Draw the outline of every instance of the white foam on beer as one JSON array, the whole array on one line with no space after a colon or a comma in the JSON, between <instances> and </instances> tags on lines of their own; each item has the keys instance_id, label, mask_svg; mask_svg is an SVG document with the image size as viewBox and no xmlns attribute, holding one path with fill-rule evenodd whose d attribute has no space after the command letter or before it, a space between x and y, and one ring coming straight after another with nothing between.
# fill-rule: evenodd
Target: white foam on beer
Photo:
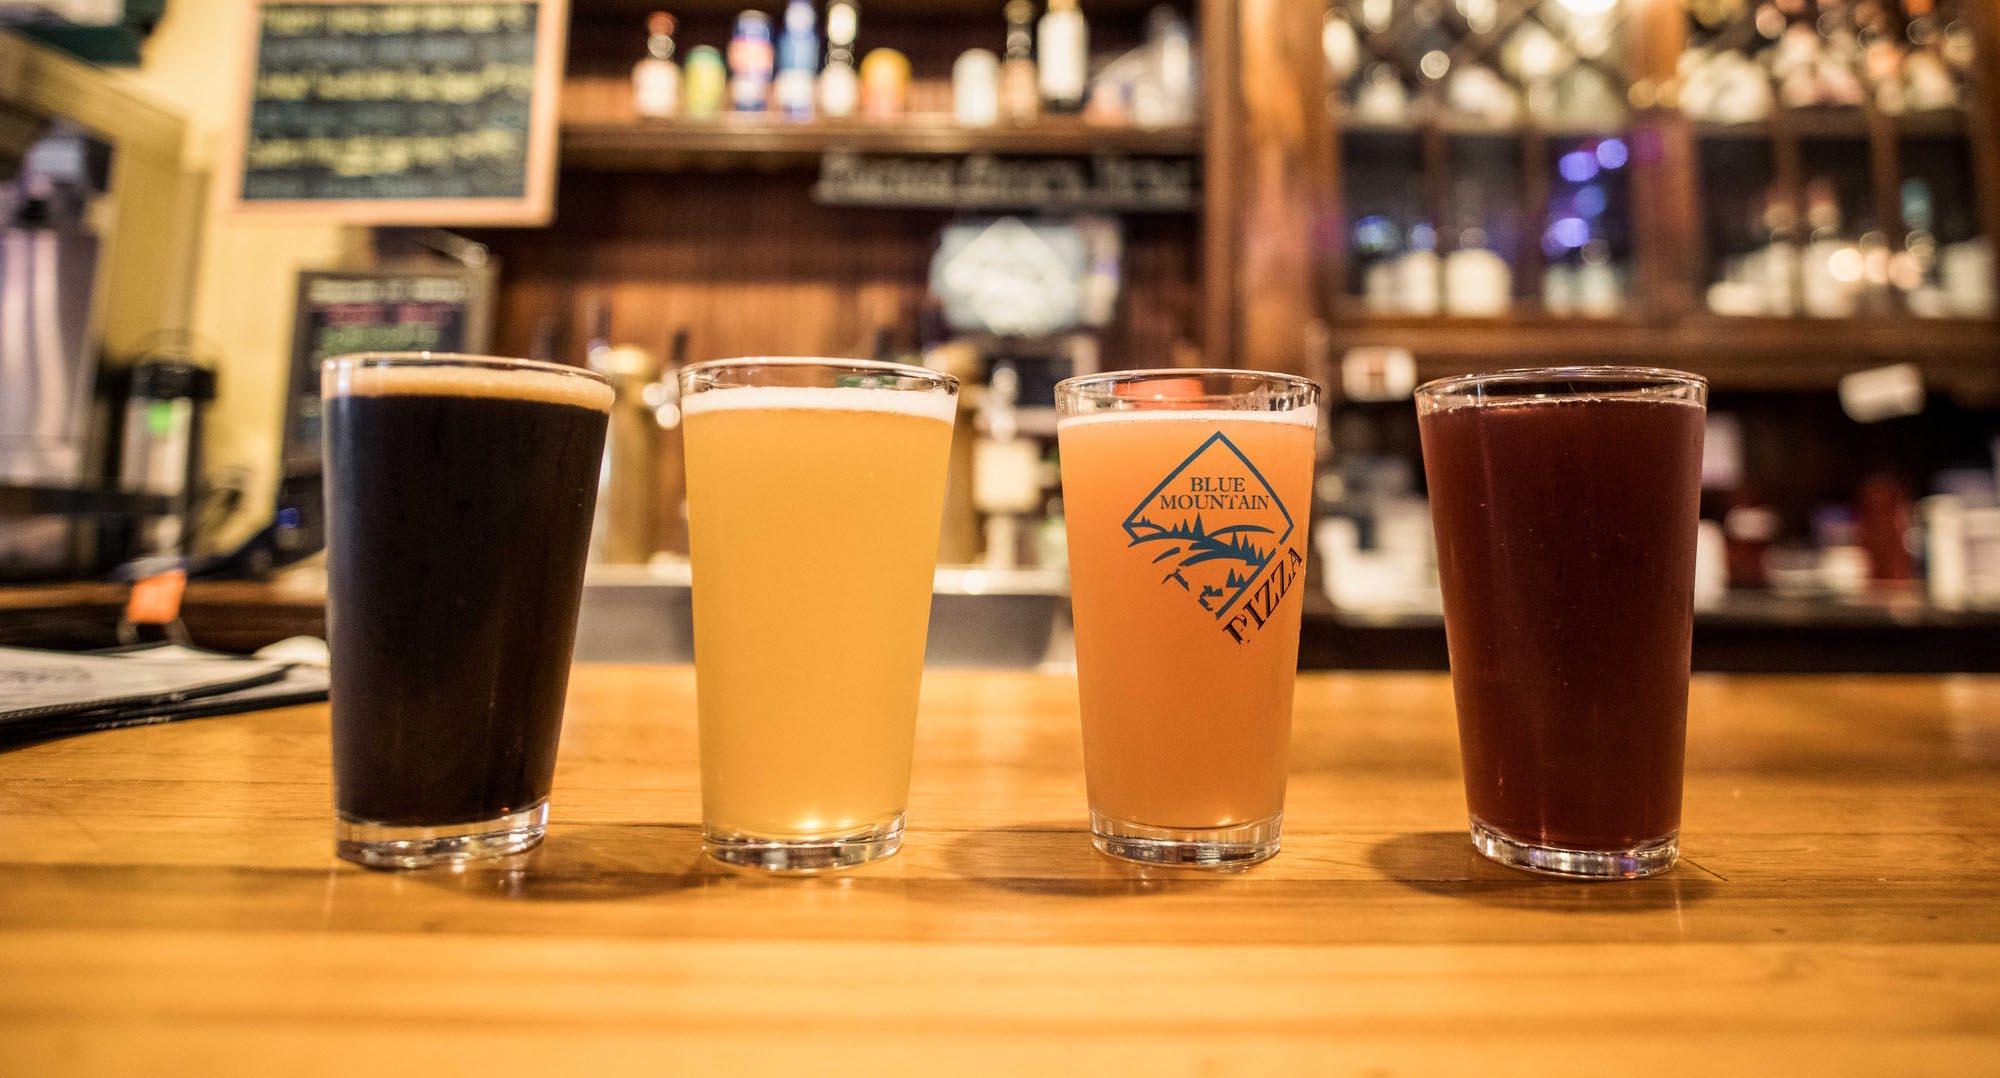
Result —
<instances>
[{"instance_id":1,"label":"white foam on beer","mask_svg":"<svg viewBox=\"0 0 2000 1078\"><path fill-rule=\"evenodd\" d=\"M1267 411L1216 409L1178 409L1170 407L1153 407L1114 409L1061 418L1058 423L1058 429L1090 424L1141 422L1174 422L1216 424L1232 424L1246 422L1262 422L1313 427L1317 420L1317 408L1309 405L1281 411Z\"/></svg>"},{"instance_id":2,"label":"white foam on beer","mask_svg":"<svg viewBox=\"0 0 2000 1078\"><path fill-rule=\"evenodd\" d=\"M953 394L931 390L917 391L867 387L786 387L750 386L710 389L684 396L681 401L682 414L689 416L718 411L739 410L804 410L890 413L949 422L955 417L956 400Z\"/></svg>"},{"instance_id":3,"label":"white foam on beer","mask_svg":"<svg viewBox=\"0 0 2000 1078\"><path fill-rule=\"evenodd\" d=\"M493 367L433 365L379 365L355 364L338 366L323 374L323 396L447 396L507 399L568 405L609 412L615 398L611 387L595 379L554 370L529 367Z\"/></svg>"}]
</instances>

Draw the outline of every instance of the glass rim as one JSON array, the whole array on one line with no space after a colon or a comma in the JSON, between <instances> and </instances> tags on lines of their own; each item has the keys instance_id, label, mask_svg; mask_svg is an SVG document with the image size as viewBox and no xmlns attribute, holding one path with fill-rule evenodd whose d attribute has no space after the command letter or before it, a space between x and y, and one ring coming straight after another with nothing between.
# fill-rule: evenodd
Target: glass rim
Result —
<instances>
[{"instance_id":1,"label":"glass rim","mask_svg":"<svg viewBox=\"0 0 2000 1078\"><path fill-rule=\"evenodd\" d=\"M1416 387L1412 396L1417 399L1436 398L1456 391L1489 386L1531 386L1539 382L1631 382L1652 387L1673 387L1696 388L1706 392L1710 383L1705 377L1691 372L1661 367L1609 365L1573 365L1535 368L1511 368L1495 371L1465 373L1434 379ZM1583 393L1563 393L1555 396L1571 397L1588 395Z\"/></svg>"},{"instance_id":2,"label":"glass rim","mask_svg":"<svg viewBox=\"0 0 2000 1078\"><path fill-rule=\"evenodd\" d=\"M610 387L610 378L590 369L551 361L475 353L420 351L362 351L327 357L319 364L323 374L356 367L465 367L501 372L510 371L541 373L580 378Z\"/></svg>"},{"instance_id":3,"label":"glass rim","mask_svg":"<svg viewBox=\"0 0 2000 1078\"><path fill-rule=\"evenodd\" d=\"M1054 393L1059 399L1066 394L1087 395L1101 386L1129 382L1163 381L1178 378L1220 376L1254 379L1263 386L1279 386L1308 391L1316 398L1324 390L1317 381L1300 375L1252 369L1203 367L1149 368L1131 370L1103 371L1063 379L1054 385ZM1241 397L1251 389L1225 393L1208 393L1171 398L1177 402L1224 401ZM1122 400L1134 400L1130 398L1114 398ZM1142 403L1143 398L1132 402Z\"/></svg>"},{"instance_id":4,"label":"glass rim","mask_svg":"<svg viewBox=\"0 0 2000 1078\"><path fill-rule=\"evenodd\" d=\"M960 381L957 376L932 368L911 364L868 359L803 356L741 356L709 360L683 366L677 371L677 379L684 388L703 374L718 371L760 367L820 368L861 373L885 374L921 380L929 384L913 387L882 386L868 387L835 386L823 387L835 389L868 388L903 392L960 391Z\"/></svg>"}]
</instances>

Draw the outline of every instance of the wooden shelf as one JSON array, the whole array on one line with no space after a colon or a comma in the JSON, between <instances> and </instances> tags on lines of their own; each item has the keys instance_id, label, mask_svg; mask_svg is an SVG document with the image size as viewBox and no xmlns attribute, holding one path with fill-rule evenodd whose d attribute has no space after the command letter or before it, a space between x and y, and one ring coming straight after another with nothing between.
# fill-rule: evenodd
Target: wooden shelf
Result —
<instances>
[{"instance_id":1,"label":"wooden shelf","mask_svg":"<svg viewBox=\"0 0 2000 1078\"><path fill-rule=\"evenodd\" d=\"M1783 110L1771 119L1735 124L1696 121L1693 128L1701 138L1764 140L1783 134L1806 138L1839 138L1866 139L1869 134L1869 118L1863 110L1856 108ZM1969 132L1966 114L1959 110L1931 110L1883 117L1892 131L1903 136L1963 137Z\"/></svg>"},{"instance_id":2,"label":"wooden shelf","mask_svg":"<svg viewBox=\"0 0 2000 1078\"><path fill-rule=\"evenodd\" d=\"M1417 356L1420 377L1429 378L1477 370L1576 363L1621 362L1673 366L1706 374L1722 390L1828 390L1846 373L1890 363L1917 363L1931 386L1982 399L2000 398L2000 324L1992 321L1884 317L1830 320L1726 317L1700 314L1663 322L1623 318L1600 319L1529 316L1490 319L1398 316L1345 318L1330 328L1335 354L1354 346L1384 345L1408 348Z\"/></svg>"},{"instance_id":3,"label":"wooden shelf","mask_svg":"<svg viewBox=\"0 0 2000 1078\"><path fill-rule=\"evenodd\" d=\"M677 16L732 16L745 9L761 10L778 20L784 6L783 0L685 0L667 5L658 0L571 0L574 14L590 18L644 18L649 12L666 7ZM882 17L909 18L989 18L995 27L1004 28L1001 6L996 0L863 0L861 7L864 34L870 19ZM1156 5L1161 0L1089 0L1086 13L1092 18L1116 16L1139 17ZM1173 4L1185 11L1190 4Z\"/></svg>"},{"instance_id":4,"label":"wooden shelf","mask_svg":"<svg viewBox=\"0 0 2000 1078\"><path fill-rule=\"evenodd\" d=\"M1525 123L1493 124L1465 117L1449 116L1431 119L1396 123L1343 119L1336 122L1336 130L1344 136L1414 137L1433 128L1453 137L1524 137L1535 133L1548 138L1589 138L1622 135L1640 122L1636 116L1622 126ZM1707 139L1769 139L1782 132L1799 137L1848 137L1865 140L1869 131L1869 117L1860 109L1787 109L1771 119L1743 123L1693 122L1695 133ZM1883 117L1895 133L1910 136L1965 137L1968 129L1966 113L1959 110L1931 110Z\"/></svg>"},{"instance_id":5,"label":"wooden shelf","mask_svg":"<svg viewBox=\"0 0 2000 1078\"><path fill-rule=\"evenodd\" d=\"M1524 123L1493 124L1463 117L1446 117L1436 119L1399 123L1352 120L1342 120L1336 123L1337 132L1344 136L1388 138L1414 138L1430 130L1437 130L1449 137L1522 138L1533 135L1554 139L1579 139L1621 137L1627 133L1636 120L1624 126Z\"/></svg>"},{"instance_id":6,"label":"wooden shelf","mask_svg":"<svg viewBox=\"0 0 2000 1078\"><path fill-rule=\"evenodd\" d=\"M643 170L676 167L696 160L725 166L739 164L777 164L814 160L831 151L932 155L996 154L1001 155L1085 156L1099 152L1160 156L1194 156L1202 150L1199 127L1147 128L1088 124L1071 118L1054 118L1023 126L967 127L951 122L949 117L920 115L897 121L827 120L792 122L765 116L728 115L712 120L573 122L563 124L561 157L565 166L606 170Z\"/></svg>"}]
</instances>

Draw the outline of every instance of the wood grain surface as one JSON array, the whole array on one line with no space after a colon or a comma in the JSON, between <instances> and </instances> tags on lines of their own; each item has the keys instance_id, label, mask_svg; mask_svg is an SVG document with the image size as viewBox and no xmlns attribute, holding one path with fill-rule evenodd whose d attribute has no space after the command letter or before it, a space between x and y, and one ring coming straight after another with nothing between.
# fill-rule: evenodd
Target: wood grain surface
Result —
<instances>
[{"instance_id":1,"label":"wood grain surface","mask_svg":"<svg viewBox=\"0 0 2000 1078\"><path fill-rule=\"evenodd\" d=\"M1095 855L1087 840L1073 682L1061 677L950 672L927 679L907 847L890 861L830 879L775 879L728 871L700 857L691 670L581 666L575 674L548 843L513 862L466 870L384 875L331 857L326 708L307 707L96 735L0 754L0 1074L897 1073L1287 1074L1292 1073L2000 1074L2000 678L1697 678L1692 703L1683 864L1661 878L1617 885L1548 881L1486 864L1467 846L1448 682L1438 675L1314 675L1301 678L1284 853L1235 876L1129 868Z\"/></svg>"}]
</instances>

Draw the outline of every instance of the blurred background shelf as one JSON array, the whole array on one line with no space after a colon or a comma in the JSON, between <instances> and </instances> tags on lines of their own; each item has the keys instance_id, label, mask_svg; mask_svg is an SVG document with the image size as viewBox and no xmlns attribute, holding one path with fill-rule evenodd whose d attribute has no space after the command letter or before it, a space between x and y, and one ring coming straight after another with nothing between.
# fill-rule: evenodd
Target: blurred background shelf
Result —
<instances>
[{"instance_id":1,"label":"blurred background shelf","mask_svg":"<svg viewBox=\"0 0 2000 1078\"><path fill-rule=\"evenodd\" d=\"M1001 5L993 0L866 0L862 14L866 20L889 19L907 21L929 17L950 20L970 18L999 19ZM649 12L662 9L661 0L571 0L571 8L577 18L643 20ZM676 16L728 18L747 8L768 9L773 5L751 3L741 0L683 0L666 5ZM1139 17L1160 0L1089 0L1086 13L1094 18L1100 14L1126 18Z\"/></svg>"},{"instance_id":2,"label":"blurred background shelf","mask_svg":"<svg viewBox=\"0 0 2000 1078\"><path fill-rule=\"evenodd\" d=\"M1703 672L1747 672L1751 671L1913 673L2000 672L2000 609L1971 610L1939 608L1914 595L1854 598L1737 593L1718 604L1695 610L1691 666ZM1302 625L1300 668L1333 668L1446 670L1448 658L1442 613L1435 609L1359 610L1339 608L1318 593L1307 593Z\"/></svg>"},{"instance_id":3,"label":"blurred background shelf","mask_svg":"<svg viewBox=\"0 0 2000 1078\"><path fill-rule=\"evenodd\" d=\"M1590 139L1620 136L1629 126L1582 123L1540 122L1535 121L1496 123L1464 116L1446 115L1433 118L1408 122L1390 122L1359 120L1346 120L1339 123L1338 132L1345 137L1417 137L1432 131L1453 137Z\"/></svg>"},{"instance_id":4,"label":"blurred background shelf","mask_svg":"<svg viewBox=\"0 0 2000 1078\"><path fill-rule=\"evenodd\" d=\"M1318 348L1323 330L1329 365L1351 346L1407 348L1421 374L1539 362L1623 361L1687 366L1711 375L1719 387L1825 392L1842 375L1873 364L1916 362L1931 388L1992 399L2000 360L1992 238L2000 229L2000 145L1994 144L1997 9L1964 0L1905 5L1657 0L1404 3L1393 0L1324 0L1313 37L1304 14L1273 8L1273 23L1296 35L1242 68L1247 98L1290 92L1324 121L1306 129L1252 124L1237 162L1252 221L1311 215L1327 223L1245 262L1247 273L1278 264L1310 271L1306 286L1275 273L1244 286L1235 334L1255 367ZM1321 321L1303 326L1285 313L1303 309Z\"/></svg>"},{"instance_id":5,"label":"blurred background shelf","mask_svg":"<svg viewBox=\"0 0 2000 1078\"><path fill-rule=\"evenodd\" d=\"M1784 135L1799 137L1844 137L1862 139L1869 137L1872 125L1870 114L1858 109L1802 109L1782 110L1771 119L1743 123L1693 122L1694 133L1704 138L1727 139L1768 139ZM1942 109L1877 116L1876 120L1894 134L1911 137L1967 137L1969 119L1962 109Z\"/></svg>"},{"instance_id":6,"label":"blurred background shelf","mask_svg":"<svg viewBox=\"0 0 2000 1078\"><path fill-rule=\"evenodd\" d=\"M1823 391L1851 372L1892 363L1914 363L1933 388L1981 402L2000 401L2000 326L1984 320L1895 318L1832 319L1735 317L1695 314L1663 323L1624 317L1596 319L1525 314L1492 318L1375 315L1337 320L1329 327L1331 349L1388 346L1408 349L1415 355L1418 377L1425 378L1507 366L1612 362L1671 365L1704 374L1720 389Z\"/></svg>"},{"instance_id":7,"label":"blurred background shelf","mask_svg":"<svg viewBox=\"0 0 2000 1078\"><path fill-rule=\"evenodd\" d=\"M956 124L947 116L914 116L891 121L842 120L786 121L775 117L729 115L710 120L627 121L574 121L563 124L561 156L565 166L611 170L669 168L696 159L707 163L778 164L817 160L831 151L924 155L965 155L979 153L1002 155L1083 156L1104 152L1154 156L1193 156L1201 150L1201 129L1193 126L1162 128L1091 124L1068 118L1046 118L1032 125L973 127Z\"/></svg>"}]
</instances>

